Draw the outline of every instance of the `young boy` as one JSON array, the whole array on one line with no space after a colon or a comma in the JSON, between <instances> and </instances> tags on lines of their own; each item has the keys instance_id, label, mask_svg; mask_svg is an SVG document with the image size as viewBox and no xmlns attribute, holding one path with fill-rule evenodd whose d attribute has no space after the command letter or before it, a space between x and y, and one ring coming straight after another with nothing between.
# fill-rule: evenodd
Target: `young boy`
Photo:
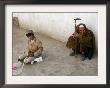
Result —
<instances>
[{"instance_id":1,"label":"young boy","mask_svg":"<svg viewBox=\"0 0 110 88\"><path fill-rule=\"evenodd\" d=\"M26 53L22 54L24 55L19 56L18 62L19 61L24 61L24 63L30 63L32 60L33 62L36 57L40 57L42 54L43 49L42 42L35 37L33 31L32 30L28 30L26 34L26 35L28 39L28 44L27 42L28 45Z\"/></svg>"}]
</instances>

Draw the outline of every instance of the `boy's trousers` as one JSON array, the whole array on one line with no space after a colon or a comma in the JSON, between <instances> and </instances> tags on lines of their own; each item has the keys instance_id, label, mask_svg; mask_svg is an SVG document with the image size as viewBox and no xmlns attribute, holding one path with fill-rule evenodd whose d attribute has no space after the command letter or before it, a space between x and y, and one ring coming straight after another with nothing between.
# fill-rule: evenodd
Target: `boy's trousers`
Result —
<instances>
[{"instance_id":1,"label":"boy's trousers","mask_svg":"<svg viewBox=\"0 0 110 88\"><path fill-rule=\"evenodd\" d=\"M41 56L42 52L35 52L34 55L34 57L28 57L28 54L26 53L22 54L24 55L19 56L19 59L22 61L24 61L24 63L31 63L29 62L34 61L34 59L40 56Z\"/></svg>"}]
</instances>

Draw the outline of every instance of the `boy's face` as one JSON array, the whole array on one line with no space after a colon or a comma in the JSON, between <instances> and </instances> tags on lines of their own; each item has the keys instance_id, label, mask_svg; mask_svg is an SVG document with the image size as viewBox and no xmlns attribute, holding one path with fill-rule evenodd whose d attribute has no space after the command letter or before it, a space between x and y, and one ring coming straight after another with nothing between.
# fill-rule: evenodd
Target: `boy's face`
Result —
<instances>
[{"instance_id":1,"label":"boy's face","mask_svg":"<svg viewBox=\"0 0 110 88\"><path fill-rule=\"evenodd\" d=\"M33 37L35 36L32 35L28 36L29 41L30 40L33 40L35 38Z\"/></svg>"}]
</instances>

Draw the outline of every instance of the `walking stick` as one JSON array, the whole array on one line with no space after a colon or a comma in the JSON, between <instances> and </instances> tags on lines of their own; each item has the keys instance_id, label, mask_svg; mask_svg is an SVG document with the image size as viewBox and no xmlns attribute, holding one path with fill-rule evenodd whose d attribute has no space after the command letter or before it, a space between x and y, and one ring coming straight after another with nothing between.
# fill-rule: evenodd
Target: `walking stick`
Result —
<instances>
[{"instance_id":1,"label":"walking stick","mask_svg":"<svg viewBox=\"0 0 110 88\"><path fill-rule=\"evenodd\" d=\"M77 53L77 43L78 39L76 37L75 42L75 57ZM75 24L75 33L76 31L76 21L78 20L82 20L80 18L76 18L75 20L74 18Z\"/></svg>"},{"instance_id":2,"label":"walking stick","mask_svg":"<svg viewBox=\"0 0 110 88\"><path fill-rule=\"evenodd\" d=\"M78 20L82 20L79 18L74 19L75 21L75 33L76 31L76 21Z\"/></svg>"}]
</instances>

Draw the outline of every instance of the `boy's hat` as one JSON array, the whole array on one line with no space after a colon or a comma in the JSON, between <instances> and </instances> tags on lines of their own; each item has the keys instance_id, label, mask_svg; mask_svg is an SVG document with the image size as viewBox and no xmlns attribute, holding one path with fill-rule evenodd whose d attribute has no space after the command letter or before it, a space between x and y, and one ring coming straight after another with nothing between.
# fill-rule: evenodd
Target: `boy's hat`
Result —
<instances>
[{"instance_id":1,"label":"boy's hat","mask_svg":"<svg viewBox=\"0 0 110 88\"><path fill-rule=\"evenodd\" d=\"M25 33L28 34L33 34L35 33L31 30L29 30Z\"/></svg>"}]
</instances>

